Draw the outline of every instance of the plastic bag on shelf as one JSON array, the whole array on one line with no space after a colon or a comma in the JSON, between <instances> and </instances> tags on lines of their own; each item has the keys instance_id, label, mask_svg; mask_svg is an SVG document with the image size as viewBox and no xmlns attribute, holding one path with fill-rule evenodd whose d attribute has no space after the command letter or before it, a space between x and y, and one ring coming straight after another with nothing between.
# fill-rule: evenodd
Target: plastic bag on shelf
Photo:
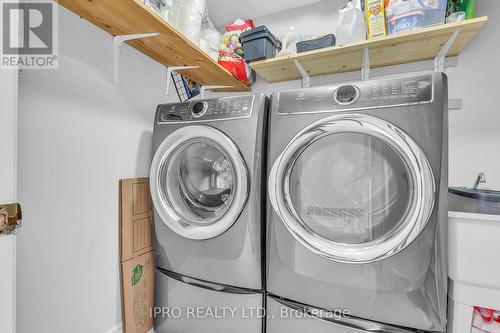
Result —
<instances>
[{"instance_id":1,"label":"plastic bag on shelf","mask_svg":"<svg viewBox=\"0 0 500 333\"><path fill-rule=\"evenodd\" d=\"M199 45L201 36L203 18L206 4L206 0L174 0L169 11L169 17L168 21L180 32L185 36L191 40L194 44Z\"/></svg>"},{"instance_id":2,"label":"plastic bag on shelf","mask_svg":"<svg viewBox=\"0 0 500 333\"><path fill-rule=\"evenodd\" d=\"M191 8L198 11L203 13L205 10L206 4L206 0L181 0L182 2L182 6Z\"/></svg>"},{"instance_id":3,"label":"plastic bag on shelf","mask_svg":"<svg viewBox=\"0 0 500 333\"><path fill-rule=\"evenodd\" d=\"M220 42L222 38L222 34L216 29L211 20L208 11L208 7L205 3L205 8L202 22L201 26L202 32L201 30L200 48L207 53L216 61L218 61L218 53Z\"/></svg>"},{"instance_id":4,"label":"plastic bag on shelf","mask_svg":"<svg viewBox=\"0 0 500 333\"><path fill-rule=\"evenodd\" d=\"M474 309L472 327L476 329L480 332L495 333L500 333L500 311L479 307L475 306Z\"/></svg>"},{"instance_id":5,"label":"plastic bag on shelf","mask_svg":"<svg viewBox=\"0 0 500 333\"><path fill-rule=\"evenodd\" d=\"M248 84L251 80L251 70L245 62L244 59L244 53L242 45L239 39L241 33L254 28L254 25L252 20L243 21L242 19L238 19L231 24L226 26L226 31L222 36L222 40L219 49L219 64L229 71L239 80Z\"/></svg>"},{"instance_id":6,"label":"plastic bag on shelf","mask_svg":"<svg viewBox=\"0 0 500 333\"><path fill-rule=\"evenodd\" d=\"M218 50L222 38L222 34L220 34L217 30L207 29L203 29L202 32L201 38L207 42L212 49Z\"/></svg>"},{"instance_id":7,"label":"plastic bag on shelf","mask_svg":"<svg viewBox=\"0 0 500 333\"><path fill-rule=\"evenodd\" d=\"M143 3L158 14L161 15L161 13L163 9L166 5L165 0L144 0Z\"/></svg>"},{"instance_id":8,"label":"plastic bag on shelf","mask_svg":"<svg viewBox=\"0 0 500 333\"><path fill-rule=\"evenodd\" d=\"M161 8L160 15L164 20L171 24L173 23L171 22L175 19L173 16L174 12L173 9L177 4L178 0L164 0L165 5Z\"/></svg>"},{"instance_id":9,"label":"plastic bag on shelf","mask_svg":"<svg viewBox=\"0 0 500 333\"><path fill-rule=\"evenodd\" d=\"M300 41L300 37L298 33L296 32L295 27L290 27L290 29L284 34L279 36L279 40L280 39L282 43L282 47L280 51L276 54L276 58L277 57L288 55L295 54L297 53L297 49L296 44Z\"/></svg>"}]
</instances>

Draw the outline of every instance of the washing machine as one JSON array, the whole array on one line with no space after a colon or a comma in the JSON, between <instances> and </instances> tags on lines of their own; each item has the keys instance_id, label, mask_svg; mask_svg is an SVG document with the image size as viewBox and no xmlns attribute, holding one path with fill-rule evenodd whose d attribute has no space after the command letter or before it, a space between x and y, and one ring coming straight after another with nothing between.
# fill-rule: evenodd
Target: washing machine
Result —
<instances>
[{"instance_id":1,"label":"washing machine","mask_svg":"<svg viewBox=\"0 0 500 333\"><path fill-rule=\"evenodd\" d=\"M300 332L299 319L306 321L310 330L318 332L356 332L363 331L394 332L418 330L444 332L446 328L447 282L446 245L447 221L447 79L443 73L414 73L366 81L280 92L273 95L270 119L268 194L267 271L268 310L275 319L267 322L268 332ZM306 318L283 318L280 313L288 314L290 310L307 314ZM343 314L337 318L331 315L339 312Z\"/></svg>"},{"instance_id":2,"label":"washing machine","mask_svg":"<svg viewBox=\"0 0 500 333\"><path fill-rule=\"evenodd\" d=\"M257 308L263 305L263 257L264 238L263 217L265 213L265 183L264 179L266 142L267 98L261 94L246 95L159 105L156 112L153 139L153 157L150 174L150 188L153 205L156 243L156 306L164 309L161 318L156 318L155 332L233 332L236 327L243 332L260 332L262 323L260 318L243 319L242 312L249 308ZM221 306L238 308L223 322L220 317L191 311L202 308L222 311ZM177 312L173 317L172 308Z\"/></svg>"}]
</instances>

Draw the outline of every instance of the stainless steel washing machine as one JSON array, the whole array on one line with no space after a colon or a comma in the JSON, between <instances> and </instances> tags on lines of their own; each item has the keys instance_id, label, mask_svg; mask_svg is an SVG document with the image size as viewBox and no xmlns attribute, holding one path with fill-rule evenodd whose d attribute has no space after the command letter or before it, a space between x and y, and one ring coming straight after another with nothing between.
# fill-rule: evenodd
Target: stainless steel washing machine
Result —
<instances>
[{"instance_id":1,"label":"stainless steel washing machine","mask_svg":"<svg viewBox=\"0 0 500 333\"><path fill-rule=\"evenodd\" d=\"M236 304L240 307L260 307L263 303L263 224L265 192L262 180L265 161L267 107L266 98L263 94L245 95L158 106L154 126L153 157L150 176L150 187L154 210L157 276L156 283L156 306L174 308L187 311L187 307L200 307ZM216 318L189 318L188 312L179 318L162 318L156 321L156 332L233 332L237 327L244 332L260 332L262 319L238 320L221 321Z\"/></svg>"},{"instance_id":2,"label":"stainless steel washing machine","mask_svg":"<svg viewBox=\"0 0 500 333\"><path fill-rule=\"evenodd\" d=\"M268 304L289 308L329 311L348 310L343 318L333 321L318 315L306 320L321 321L319 326L341 332L377 329L386 332L417 329L444 332L446 328L447 280L446 249L447 215L447 77L440 73L417 73L338 85L281 92L273 95L270 119L269 178L268 182L267 287L270 296ZM298 332L296 320L268 320L268 332Z\"/></svg>"}]
</instances>

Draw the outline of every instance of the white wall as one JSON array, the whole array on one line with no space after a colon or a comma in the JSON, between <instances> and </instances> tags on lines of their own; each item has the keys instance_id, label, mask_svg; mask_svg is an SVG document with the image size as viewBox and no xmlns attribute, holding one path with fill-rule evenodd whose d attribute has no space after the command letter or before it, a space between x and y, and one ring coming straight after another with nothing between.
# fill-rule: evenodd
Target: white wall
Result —
<instances>
[{"instance_id":1,"label":"white wall","mask_svg":"<svg viewBox=\"0 0 500 333\"><path fill-rule=\"evenodd\" d=\"M19 197L24 209L24 224L18 238L18 333L52 333L56 332L87 333L104 333L121 321L119 278L118 235L118 180L122 178L147 176L149 171L153 118L156 104L164 102L165 78L164 67L128 46L123 47L120 62L120 83L113 83L112 36L60 6L59 21L60 64L58 70L39 70L25 71L20 77L19 136Z\"/></svg>"},{"instance_id":2,"label":"white wall","mask_svg":"<svg viewBox=\"0 0 500 333\"><path fill-rule=\"evenodd\" d=\"M246 0L208 0L207 2L211 20L218 27L223 27L227 24L233 22L235 18L239 17L243 18L252 17L257 17L272 13L279 12L283 10L321 1L322 0L254 0L250 1Z\"/></svg>"},{"instance_id":3,"label":"white wall","mask_svg":"<svg viewBox=\"0 0 500 333\"><path fill-rule=\"evenodd\" d=\"M463 109L450 111L450 142L449 165L451 186L471 186L478 172L484 172L487 177L487 187L500 189L500 154L498 153L500 145L500 117L499 86L500 63L497 58L500 53L499 35L500 27L500 1L478 1L478 16L489 16L489 21L472 42L458 58L458 66L448 68L450 98L463 98ZM292 25L303 34L319 35L335 32L338 20L338 9L346 0L328 0L321 2L254 19L256 25L264 24L276 35L284 34ZM413 64L396 66L389 68L372 70L372 76L428 69L432 68L432 61ZM259 79L253 90L262 91L269 94L274 90L296 89L301 87L299 81L271 84L267 84ZM347 80L359 79L359 72L336 75L330 75L312 78L312 86ZM455 63L457 59L451 59L448 63Z\"/></svg>"},{"instance_id":4,"label":"white wall","mask_svg":"<svg viewBox=\"0 0 500 333\"><path fill-rule=\"evenodd\" d=\"M2 69L0 72L0 121L1 126L0 135L0 185L0 204L8 203L15 199L16 195L16 167L17 123L18 78L17 70L11 69Z\"/></svg>"},{"instance_id":5,"label":"white wall","mask_svg":"<svg viewBox=\"0 0 500 333\"><path fill-rule=\"evenodd\" d=\"M478 15L489 16L489 21L467 48L458 58L458 66L451 71L449 78L450 92L455 97L463 97L464 109L450 113L450 185L472 186L478 172L486 173L487 182L485 186L500 190L500 86L499 82L500 68L499 56L500 52L499 36L500 28L500 1L478 1Z\"/></svg>"},{"instance_id":6,"label":"white wall","mask_svg":"<svg viewBox=\"0 0 500 333\"><path fill-rule=\"evenodd\" d=\"M0 69L0 178L0 204L14 203L17 199L16 177L17 167L17 123L18 79L17 70L8 70ZM0 270L1 274L0 285L0 332L5 333L15 333L15 263L16 235L10 235L8 236L0 236Z\"/></svg>"}]
</instances>

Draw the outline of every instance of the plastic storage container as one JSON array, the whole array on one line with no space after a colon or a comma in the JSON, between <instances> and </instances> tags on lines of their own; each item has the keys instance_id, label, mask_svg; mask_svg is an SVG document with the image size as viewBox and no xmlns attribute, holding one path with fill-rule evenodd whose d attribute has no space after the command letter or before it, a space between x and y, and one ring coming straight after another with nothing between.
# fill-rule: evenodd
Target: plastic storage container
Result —
<instances>
[{"instance_id":1,"label":"plastic storage container","mask_svg":"<svg viewBox=\"0 0 500 333\"><path fill-rule=\"evenodd\" d=\"M303 41L296 44L297 49L297 53L299 53L322 48L333 46L335 45L336 39L334 35L333 34L329 34L315 39Z\"/></svg>"},{"instance_id":2,"label":"plastic storage container","mask_svg":"<svg viewBox=\"0 0 500 333\"><path fill-rule=\"evenodd\" d=\"M394 34L399 32L408 31L415 29L444 23L445 19L447 4L447 0L410 0L406 1L396 0L388 0L386 3L386 22L388 34Z\"/></svg>"},{"instance_id":3,"label":"plastic storage container","mask_svg":"<svg viewBox=\"0 0 500 333\"><path fill-rule=\"evenodd\" d=\"M500 192L484 189L452 187L449 191L448 200L449 209L448 230L448 246L450 287L449 318L448 332L452 333L489 332L500 332L500 317L498 323L484 315L489 313L492 315L500 313L500 265L498 265L500 230Z\"/></svg>"},{"instance_id":4,"label":"plastic storage container","mask_svg":"<svg viewBox=\"0 0 500 333\"><path fill-rule=\"evenodd\" d=\"M240 42L242 43L246 62L250 62L263 59L274 58L277 52L281 47L280 41L268 30L266 26L260 26L242 33L240 36Z\"/></svg>"}]
</instances>

